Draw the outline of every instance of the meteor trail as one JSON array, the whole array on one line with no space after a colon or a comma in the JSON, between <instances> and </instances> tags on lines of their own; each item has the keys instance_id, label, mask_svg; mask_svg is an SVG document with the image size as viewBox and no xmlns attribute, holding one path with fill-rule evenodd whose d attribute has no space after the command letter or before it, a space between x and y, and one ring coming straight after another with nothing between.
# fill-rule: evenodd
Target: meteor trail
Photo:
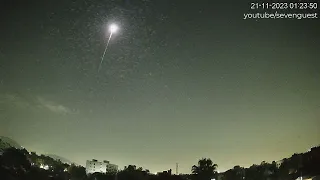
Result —
<instances>
[{"instance_id":1,"label":"meteor trail","mask_svg":"<svg viewBox=\"0 0 320 180\"><path fill-rule=\"evenodd\" d=\"M98 73L100 71L102 63L104 59L105 54L109 44L110 40L112 36L112 34L111 32L106 46L103 54L101 58L100 64L98 69Z\"/></svg>"},{"instance_id":2,"label":"meteor trail","mask_svg":"<svg viewBox=\"0 0 320 180\"><path fill-rule=\"evenodd\" d=\"M117 25L113 24L111 24L109 28L110 32L110 34L109 38L107 42L107 44L104 51L103 55L102 55L98 70L98 74L101 68L102 62L103 64L104 57L108 47L110 41L113 33L117 31L118 27Z\"/></svg>"}]
</instances>

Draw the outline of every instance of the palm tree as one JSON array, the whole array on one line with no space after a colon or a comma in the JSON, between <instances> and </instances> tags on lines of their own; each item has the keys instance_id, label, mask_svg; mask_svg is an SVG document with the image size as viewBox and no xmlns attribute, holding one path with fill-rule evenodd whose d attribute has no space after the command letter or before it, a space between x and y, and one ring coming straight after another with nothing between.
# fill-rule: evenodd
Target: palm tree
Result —
<instances>
[{"instance_id":1,"label":"palm tree","mask_svg":"<svg viewBox=\"0 0 320 180\"><path fill-rule=\"evenodd\" d=\"M194 165L192 168L192 173L196 178L198 180L210 180L215 177L216 173L217 174L216 170L218 166L218 165L213 163L211 159L207 158L203 158L198 161L198 165Z\"/></svg>"}]
</instances>

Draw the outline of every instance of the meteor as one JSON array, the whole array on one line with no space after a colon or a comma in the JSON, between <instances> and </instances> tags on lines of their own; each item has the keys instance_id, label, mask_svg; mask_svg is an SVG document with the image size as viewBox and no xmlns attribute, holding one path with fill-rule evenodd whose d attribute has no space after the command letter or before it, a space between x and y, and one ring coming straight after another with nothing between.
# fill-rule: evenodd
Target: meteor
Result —
<instances>
[{"instance_id":1,"label":"meteor","mask_svg":"<svg viewBox=\"0 0 320 180\"><path fill-rule=\"evenodd\" d=\"M102 63L103 63L104 57L106 52L111 38L113 33L114 33L118 30L118 26L115 24L111 24L109 27L110 35L106 45L105 49L101 58L100 65L99 64L98 72L100 71Z\"/></svg>"}]
</instances>

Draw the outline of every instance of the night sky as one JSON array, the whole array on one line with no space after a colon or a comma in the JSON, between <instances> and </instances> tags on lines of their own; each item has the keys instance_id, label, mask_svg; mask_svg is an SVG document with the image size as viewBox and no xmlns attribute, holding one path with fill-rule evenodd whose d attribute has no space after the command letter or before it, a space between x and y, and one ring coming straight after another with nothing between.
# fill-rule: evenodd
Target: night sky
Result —
<instances>
[{"instance_id":1,"label":"night sky","mask_svg":"<svg viewBox=\"0 0 320 180\"><path fill-rule=\"evenodd\" d=\"M192 165L204 156L210 158L219 165L218 170L223 171L236 165L247 166L264 161L279 160L296 152L303 152L320 142L320 19L277 19L243 20L243 14L252 12L249 1L233 2L210 0L187 1L183 0L113 0L105 1L63 0L31 1L2 0L0 6L0 135L11 137L29 150L59 155L84 166L86 159L108 160L122 167L126 165L133 164L147 168L152 172L175 169L175 163L179 162L179 173L190 173ZM107 27L111 23L118 23L119 31L112 36L101 70L97 71L109 34Z\"/></svg>"}]
</instances>

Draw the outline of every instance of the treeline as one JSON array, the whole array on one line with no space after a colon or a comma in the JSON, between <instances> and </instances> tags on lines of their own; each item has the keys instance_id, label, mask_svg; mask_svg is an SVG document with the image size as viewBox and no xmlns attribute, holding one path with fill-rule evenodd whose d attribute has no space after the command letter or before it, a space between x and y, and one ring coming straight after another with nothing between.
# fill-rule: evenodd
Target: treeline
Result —
<instances>
[{"instance_id":1,"label":"treeline","mask_svg":"<svg viewBox=\"0 0 320 180\"><path fill-rule=\"evenodd\" d=\"M263 161L260 165L255 165L255 164L248 168L244 168L239 166L235 166L234 168L227 171L221 174L221 179L224 180L284 180L294 180L301 176L308 179L312 177L320 175L320 146L314 147L306 153L294 154L289 158L285 158L277 162L274 161L270 163Z\"/></svg>"},{"instance_id":2,"label":"treeline","mask_svg":"<svg viewBox=\"0 0 320 180\"><path fill-rule=\"evenodd\" d=\"M156 175L149 172L149 170L133 165L128 165L122 170L117 172L97 173L87 175L84 167L73 164L67 164L44 155L38 155L33 152L29 152L24 149L6 148L0 157L0 179L9 180L209 180L213 179L218 180L294 180L300 176L313 176L320 175L320 147L318 146L305 153L295 154L288 158L283 159L282 161L269 163L263 162L258 165L253 165L248 168L237 166L223 173L217 173L216 168L217 170L218 165L213 163L211 159L204 158L199 160L197 164L191 167L191 174L172 175L171 170L165 171Z\"/></svg>"},{"instance_id":3,"label":"treeline","mask_svg":"<svg viewBox=\"0 0 320 180\"><path fill-rule=\"evenodd\" d=\"M1 140L3 139L0 139L0 152L1 152L8 148L13 147L8 143Z\"/></svg>"},{"instance_id":4,"label":"treeline","mask_svg":"<svg viewBox=\"0 0 320 180\"><path fill-rule=\"evenodd\" d=\"M11 147L5 149L0 157L0 179L9 180L45 180L54 179L58 180L81 179L85 179L86 175L84 167L72 164L68 164L64 163L59 160L56 160L48 156L42 155L38 155L33 152L29 152L25 149L18 149Z\"/></svg>"}]
</instances>

